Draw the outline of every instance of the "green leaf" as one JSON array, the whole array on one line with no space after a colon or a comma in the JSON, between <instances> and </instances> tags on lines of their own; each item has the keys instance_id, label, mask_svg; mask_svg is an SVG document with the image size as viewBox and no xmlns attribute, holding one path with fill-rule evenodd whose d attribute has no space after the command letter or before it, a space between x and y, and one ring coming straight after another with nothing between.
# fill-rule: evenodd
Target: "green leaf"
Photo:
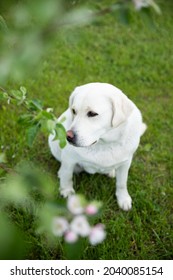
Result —
<instances>
[{"instance_id":1,"label":"green leaf","mask_svg":"<svg viewBox=\"0 0 173 280\"><path fill-rule=\"evenodd\" d=\"M29 109L35 111L39 111L37 110L41 111L43 108L42 102L39 100L32 100L28 102Z\"/></svg>"},{"instance_id":2,"label":"green leaf","mask_svg":"<svg viewBox=\"0 0 173 280\"><path fill-rule=\"evenodd\" d=\"M11 95L16 99L21 101L23 98L23 93L19 90L11 90Z\"/></svg>"},{"instance_id":3,"label":"green leaf","mask_svg":"<svg viewBox=\"0 0 173 280\"><path fill-rule=\"evenodd\" d=\"M20 89L21 93L22 91L23 96L26 96L27 92L27 91L25 87L21 86Z\"/></svg>"},{"instance_id":4,"label":"green leaf","mask_svg":"<svg viewBox=\"0 0 173 280\"><path fill-rule=\"evenodd\" d=\"M31 124L33 121L33 115L31 114L24 114L20 116L17 122L21 125L30 126L31 126Z\"/></svg>"},{"instance_id":5,"label":"green leaf","mask_svg":"<svg viewBox=\"0 0 173 280\"><path fill-rule=\"evenodd\" d=\"M26 98L25 93L20 90L11 90L10 93L12 97L11 100L13 104L21 105L24 101Z\"/></svg>"},{"instance_id":6,"label":"green leaf","mask_svg":"<svg viewBox=\"0 0 173 280\"><path fill-rule=\"evenodd\" d=\"M48 112L44 110L41 112L42 117L43 117L50 120L54 120L55 117L54 116L51 112Z\"/></svg>"},{"instance_id":7,"label":"green leaf","mask_svg":"<svg viewBox=\"0 0 173 280\"><path fill-rule=\"evenodd\" d=\"M61 123L57 123L55 129L55 136L54 140L59 140L59 144L61 148L64 148L66 145L66 131L62 124Z\"/></svg>"},{"instance_id":8,"label":"green leaf","mask_svg":"<svg viewBox=\"0 0 173 280\"><path fill-rule=\"evenodd\" d=\"M55 130L56 125L55 121L51 120L47 120L47 129L49 133L53 132L54 128Z\"/></svg>"},{"instance_id":9,"label":"green leaf","mask_svg":"<svg viewBox=\"0 0 173 280\"><path fill-rule=\"evenodd\" d=\"M42 119L40 120L41 126L41 131L47 135L48 134L53 133L53 130L54 132L56 126L56 122L54 120L46 119Z\"/></svg>"},{"instance_id":10,"label":"green leaf","mask_svg":"<svg viewBox=\"0 0 173 280\"><path fill-rule=\"evenodd\" d=\"M65 115L64 117L63 117L58 121L61 123L63 123L66 119Z\"/></svg>"},{"instance_id":11,"label":"green leaf","mask_svg":"<svg viewBox=\"0 0 173 280\"><path fill-rule=\"evenodd\" d=\"M40 128L38 125L39 124L32 126L31 127L27 129L27 144L28 142L29 147L31 147L37 135Z\"/></svg>"},{"instance_id":12,"label":"green leaf","mask_svg":"<svg viewBox=\"0 0 173 280\"><path fill-rule=\"evenodd\" d=\"M9 97L8 93L4 92L0 92L0 100L7 100Z\"/></svg>"}]
</instances>

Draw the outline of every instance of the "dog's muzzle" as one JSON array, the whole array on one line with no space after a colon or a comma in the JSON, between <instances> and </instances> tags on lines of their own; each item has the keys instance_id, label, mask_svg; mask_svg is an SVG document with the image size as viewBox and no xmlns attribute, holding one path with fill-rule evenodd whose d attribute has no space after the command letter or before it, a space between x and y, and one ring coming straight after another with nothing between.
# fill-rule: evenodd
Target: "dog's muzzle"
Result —
<instances>
[{"instance_id":1,"label":"dog's muzzle","mask_svg":"<svg viewBox=\"0 0 173 280\"><path fill-rule=\"evenodd\" d=\"M76 143L76 137L75 133L71 130L68 130L66 134L67 141L71 144L75 145Z\"/></svg>"},{"instance_id":2,"label":"dog's muzzle","mask_svg":"<svg viewBox=\"0 0 173 280\"><path fill-rule=\"evenodd\" d=\"M97 143L98 142L97 140L92 143L89 145L80 145L77 140L77 134L75 134L72 130L68 130L66 133L66 138L69 143L69 144L73 145L77 147L82 147L80 148L85 147L89 147Z\"/></svg>"}]
</instances>

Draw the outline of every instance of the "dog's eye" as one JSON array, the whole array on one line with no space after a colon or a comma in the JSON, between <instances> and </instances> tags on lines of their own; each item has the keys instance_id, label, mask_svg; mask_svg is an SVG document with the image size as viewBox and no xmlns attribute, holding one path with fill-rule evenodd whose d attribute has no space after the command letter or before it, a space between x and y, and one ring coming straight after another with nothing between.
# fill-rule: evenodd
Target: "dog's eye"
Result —
<instances>
[{"instance_id":1,"label":"dog's eye","mask_svg":"<svg viewBox=\"0 0 173 280\"><path fill-rule=\"evenodd\" d=\"M76 112L74 108L72 110L73 115L76 115Z\"/></svg>"},{"instance_id":2,"label":"dog's eye","mask_svg":"<svg viewBox=\"0 0 173 280\"><path fill-rule=\"evenodd\" d=\"M98 113L91 111L90 110L87 114L88 117L94 117L98 115Z\"/></svg>"}]
</instances>

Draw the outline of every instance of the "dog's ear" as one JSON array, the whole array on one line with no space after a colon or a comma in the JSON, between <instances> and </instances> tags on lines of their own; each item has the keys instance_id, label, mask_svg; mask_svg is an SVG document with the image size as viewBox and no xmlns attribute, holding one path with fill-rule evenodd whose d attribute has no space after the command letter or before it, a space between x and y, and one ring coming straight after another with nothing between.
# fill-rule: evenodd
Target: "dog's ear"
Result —
<instances>
[{"instance_id":1,"label":"dog's ear","mask_svg":"<svg viewBox=\"0 0 173 280\"><path fill-rule=\"evenodd\" d=\"M78 93L79 89L78 91L79 86L78 88L77 86L71 94L69 100L69 107L71 107L73 103L75 98Z\"/></svg>"},{"instance_id":2,"label":"dog's ear","mask_svg":"<svg viewBox=\"0 0 173 280\"><path fill-rule=\"evenodd\" d=\"M112 109L113 113L112 120L112 125L113 127L117 127L122 123L126 121L130 115L134 107L134 104L129 100L127 96L120 91L112 96L111 99Z\"/></svg>"}]
</instances>

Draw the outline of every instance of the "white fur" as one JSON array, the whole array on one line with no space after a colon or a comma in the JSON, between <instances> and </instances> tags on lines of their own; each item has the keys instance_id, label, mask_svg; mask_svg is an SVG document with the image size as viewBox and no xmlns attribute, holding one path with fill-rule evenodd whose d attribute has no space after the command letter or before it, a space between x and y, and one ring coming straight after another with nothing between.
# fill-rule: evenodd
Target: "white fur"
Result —
<instances>
[{"instance_id":1,"label":"white fur","mask_svg":"<svg viewBox=\"0 0 173 280\"><path fill-rule=\"evenodd\" d=\"M54 136L50 134L49 141L49 145L52 153L57 160L61 162L61 166L58 173L60 180L60 192L65 197L74 192L72 178L74 172L80 172L82 169L91 174L98 173L106 174L111 177L116 177L116 194L119 207L126 211L132 208L132 200L127 189L127 185L128 171L130 167L133 155L139 145L140 137L146 130L146 126L142 121L141 113L134 103L124 94L117 88L109 84L103 83L91 83L76 88L70 97L69 104L69 108L62 114L58 120L65 118L63 124L66 130L74 131L76 137L75 146L68 143L64 149L60 149L58 141L53 141ZM90 117L86 114L91 111L97 113L98 116Z\"/></svg>"}]
</instances>

